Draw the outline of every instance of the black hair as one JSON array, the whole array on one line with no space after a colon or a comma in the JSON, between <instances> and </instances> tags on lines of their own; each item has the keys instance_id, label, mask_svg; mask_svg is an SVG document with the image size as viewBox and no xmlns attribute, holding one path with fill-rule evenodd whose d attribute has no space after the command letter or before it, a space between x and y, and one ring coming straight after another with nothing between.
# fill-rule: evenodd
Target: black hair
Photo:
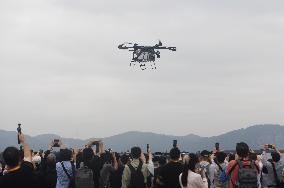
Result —
<instances>
[{"instance_id":1,"label":"black hair","mask_svg":"<svg viewBox=\"0 0 284 188\"><path fill-rule=\"evenodd\" d=\"M231 160L235 160L235 154L231 153L229 154L228 155L229 159L228 162L233 161Z\"/></svg>"},{"instance_id":2,"label":"black hair","mask_svg":"<svg viewBox=\"0 0 284 188\"><path fill-rule=\"evenodd\" d=\"M180 150L176 147L175 147L171 149L170 152L170 158L173 160L178 160L180 157Z\"/></svg>"},{"instance_id":3,"label":"black hair","mask_svg":"<svg viewBox=\"0 0 284 188\"><path fill-rule=\"evenodd\" d=\"M167 160L165 156L160 156L158 160L159 166L164 166L167 162Z\"/></svg>"},{"instance_id":4,"label":"black hair","mask_svg":"<svg viewBox=\"0 0 284 188\"><path fill-rule=\"evenodd\" d=\"M84 164L88 162L92 159L93 159L94 155L94 153L92 149L93 148L85 148L82 153L82 159L84 163Z\"/></svg>"},{"instance_id":5,"label":"black hair","mask_svg":"<svg viewBox=\"0 0 284 188\"><path fill-rule=\"evenodd\" d=\"M129 156L127 154L123 154L120 158L121 161L124 165L128 163L129 159Z\"/></svg>"},{"instance_id":6,"label":"black hair","mask_svg":"<svg viewBox=\"0 0 284 188\"><path fill-rule=\"evenodd\" d=\"M201 150L200 157L199 156L200 160L209 162L211 164L212 163L210 158L211 152L210 152L207 150L203 150L202 152Z\"/></svg>"},{"instance_id":7,"label":"black hair","mask_svg":"<svg viewBox=\"0 0 284 188\"><path fill-rule=\"evenodd\" d=\"M249 153L249 159L253 161L256 161L257 159L257 154L255 153Z\"/></svg>"},{"instance_id":8,"label":"black hair","mask_svg":"<svg viewBox=\"0 0 284 188\"><path fill-rule=\"evenodd\" d=\"M241 143L237 143L236 146L236 151L239 157L242 158L248 157L249 153L249 147L246 143L242 142Z\"/></svg>"},{"instance_id":9,"label":"black hair","mask_svg":"<svg viewBox=\"0 0 284 188\"><path fill-rule=\"evenodd\" d=\"M13 147L8 147L4 150L3 154L3 158L7 166L8 165L10 167L14 167L18 165L19 164L20 156L20 152L17 148Z\"/></svg>"},{"instance_id":10,"label":"black hair","mask_svg":"<svg viewBox=\"0 0 284 188\"><path fill-rule=\"evenodd\" d=\"M218 152L214 155L216 155L216 160L218 163L219 164L223 163L225 161L226 157L226 153L222 152Z\"/></svg>"},{"instance_id":11,"label":"black hair","mask_svg":"<svg viewBox=\"0 0 284 188\"><path fill-rule=\"evenodd\" d=\"M272 152L271 154L273 162L279 162L281 157L280 158L280 154L276 152Z\"/></svg>"},{"instance_id":12,"label":"black hair","mask_svg":"<svg viewBox=\"0 0 284 188\"><path fill-rule=\"evenodd\" d=\"M54 169L56 168L56 156L54 154L50 153L46 158L46 164L49 168Z\"/></svg>"},{"instance_id":13,"label":"black hair","mask_svg":"<svg viewBox=\"0 0 284 188\"><path fill-rule=\"evenodd\" d=\"M50 150L46 150L44 153L44 158L48 158L46 157L52 152Z\"/></svg>"},{"instance_id":14,"label":"black hair","mask_svg":"<svg viewBox=\"0 0 284 188\"><path fill-rule=\"evenodd\" d=\"M103 160L103 164L107 163L105 164L111 164L112 160L112 156L110 152L109 151L105 151L107 152L101 154L101 159Z\"/></svg>"},{"instance_id":15,"label":"black hair","mask_svg":"<svg viewBox=\"0 0 284 188\"><path fill-rule=\"evenodd\" d=\"M119 160L121 156L120 155L119 153L115 152L115 157L117 161Z\"/></svg>"},{"instance_id":16,"label":"black hair","mask_svg":"<svg viewBox=\"0 0 284 188\"><path fill-rule=\"evenodd\" d=\"M134 147L132 148L131 149L131 155L133 159L139 159L141 155L141 151L142 152L140 147Z\"/></svg>"},{"instance_id":17,"label":"black hair","mask_svg":"<svg viewBox=\"0 0 284 188\"><path fill-rule=\"evenodd\" d=\"M61 161L70 161L72 156L72 151L68 149L64 149L60 150L60 157Z\"/></svg>"},{"instance_id":18,"label":"black hair","mask_svg":"<svg viewBox=\"0 0 284 188\"><path fill-rule=\"evenodd\" d=\"M191 170L193 172L195 172L196 164L199 162L198 157L196 154L190 153L189 155L189 159L188 163L185 164L183 170L181 178L182 184L183 186L187 186L188 171Z\"/></svg>"}]
</instances>

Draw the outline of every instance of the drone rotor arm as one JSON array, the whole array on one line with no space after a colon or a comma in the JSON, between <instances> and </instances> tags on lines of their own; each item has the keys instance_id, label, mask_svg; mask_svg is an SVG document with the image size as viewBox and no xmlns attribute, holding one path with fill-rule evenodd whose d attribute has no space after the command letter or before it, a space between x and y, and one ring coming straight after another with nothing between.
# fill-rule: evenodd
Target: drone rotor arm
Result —
<instances>
[{"instance_id":1,"label":"drone rotor arm","mask_svg":"<svg viewBox=\"0 0 284 188\"><path fill-rule=\"evenodd\" d=\"M168 49L172 51L176 51L176 47L168 47Z\"/></svg>"},{"instance_id":2,"label":"drone rotor arm","mask_svg":"<svg viewBox=\"0 0 284 188\"><path fill-rule=\"evenodd\" d=\"M122 44L117 47L120 49L133 49L135 47L129 47L124 45L126 44Z\"/></svg>"}]
</instances>

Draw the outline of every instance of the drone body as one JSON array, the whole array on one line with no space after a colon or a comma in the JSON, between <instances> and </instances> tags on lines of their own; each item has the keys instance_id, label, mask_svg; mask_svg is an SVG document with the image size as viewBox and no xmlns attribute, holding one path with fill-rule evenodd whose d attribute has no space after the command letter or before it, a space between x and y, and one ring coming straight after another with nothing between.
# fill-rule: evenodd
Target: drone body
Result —
<instances>
[{"instance_id":1,"label":"drone body","mask_svg":"<svg viewBox=\"0 0 284 188\"><path fill-rule=\"evenodd\" d=\"M142 70L145 70L146 68L146 64L147 62L152 63L150 62L154 63L151 65L152 69L156 69L155 62L154 64L156 57L159 58L160 58L160 52L159 50L163 49L167 49L172 51L176 51L176 47L167 47L162 45L161 41L159 41L159 43L153 46L141 46L135 43L136 44L128 43L124 43L118 46L119 49L126 49L133 52L133 55L132 60L130 64L131 67L132 63L134 65L136 65L136 63L139 63Z\"/></svg>"}]
</instances>

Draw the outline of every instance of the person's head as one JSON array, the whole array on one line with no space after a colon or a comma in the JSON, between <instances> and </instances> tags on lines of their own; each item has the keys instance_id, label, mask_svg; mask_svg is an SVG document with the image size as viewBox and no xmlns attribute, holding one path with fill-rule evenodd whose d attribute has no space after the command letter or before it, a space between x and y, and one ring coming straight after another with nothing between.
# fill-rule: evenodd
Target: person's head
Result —
<instances>
[{"instance_id":1,"label":"person's head","mask_svg":"<svg viewBox=\"0 0 284 188\"><path fill-rule=\"evenodd\" d=\"M229 161L235 160L235 154L231 153L229 153L228 156L228 162L231 162Z\"/></svg>"},{"instance_id":2,"label":"person's head","mask_svg":"<svg viewBox=\"0 0 284 188\"><path fill-rule=\"evenodd\" d=\"M131 155L133 159L139 159L141 155L141 151L142 152L140 147L134 147L132 148L131 149Z\"/></svg>"},{"instance_id":3,"label":"person's head","mask_svg":"<svg viewBox=\"0 0 284 188\"><path fill-rule=\"evenodd\" d=\"M93 160L94 154L94 153L92 149L93 148L87 148L83 149L82 155L83 161L83 162L87 162L91 160L92 158Z\"/></svg>"},{"instance_id":4,"label":"person's head","mask_svg":"<svg viewBox=\"0 0 284 188\"><path fill-rule=\"evenodd\" d=\"M51 153L47 156L46 160L47 158L47 163L46 161L47 165L47 166L51 167L55 167L56 165L56 156L52 153Z\"/></svg>"},{"instance_id":5,"label":"person's head","mask_svg":"<svg viewBox=\"0 0 284 188\"><path fill-rule=\"evenodd\" d=\"M224 162L226 158L226 154L223 152L218 152L214 155L216 155L216 160L218 163L219 164L225 163Z\"/></svg>"},{"instance_id":6,"label":"person's head","mask_svg":"<svg viewBox=\"0 0 284 188\"><path fill-rule=\"evenodd\" d=\"M17 167L15 166L19 165L20 156L20 152L17 148L13 147L8 147L4 150L3 155L4 162L9 166L7 167Z\"/></svg>"},{"instance_id":7,"label":"person's head","mask_svg":"<svg viewBox=\"0 0 284 188\"><path fill-rule=\"evenodd\" d=\"M179 148L175 147L171 149L170 152L170 159L172 160L176 160L174 161L179 160L181 152L180 154L180 152Z\"/></svg>"},{"instance_id":8,"label":"person's head","mask_svg":"<svg viewBox=\"0 0 284 188\"><path fill-rule=\"evenodd\" d=\"M241 143L237 143L236 146L236 150L237 154L240 158L244 158L248 157L249 153L249 147L246 143L242 142Z\"/></svg>"},{"instance_id":9,"label":"person's head","mask_svg":"<svg viewBox=\"0 0 284 188\"><path fill-rule=\"evenodd\" d=\"M72 156L72 151L68 149L64 149L60 150L60 155L61 161L70 161Z\"/></svg>"},{"instance_id":10,"label":"person's head","mask_svg":"<svg viewBox=\"0 0 284 188\"><path fill-rule=\"evenodd\" d=\"M158 160L159 166L161 167L165 165L166 165L167 161L166 157L164 156L160 156Z\"/></svg>"},{"instance_id":11,"label":"person's head","mask_svg":"<svg viewBox=\"0 0 284 188\"><path fill-rule=\"evenodd\" d=\"M44 153L44 158L48 158L46 157L52 152L50 150L46 150Z\"/></svg>"},{"instance_id":12,"label":"person's head","mask_svg":"<svg viewBox=\"0 0 284 188\"><path fill-rule=\"evenodd\" d=\"M122 163L122 164L126 165L127 164L129 160L129 156L127 154L123 154L120 158L120 160Z\"/></svg>"},{"instance_id":13,"label":"person's head","mask_svg":"<svg viewBox=\"0 0 284 188\"><path fill-rule=\"evenodd\" d=\"M279 162L281 157L280 158L280 154L276 152L272 152L271 154L273 162Z\"/></svg>"},{"instance_id":14,"label":"person's head","mask_svg":"<svg viewBox=\"0 0 284 188\"><path fill-rule=\"evenodd\" d=\"M101 154L101 159L103 160L103 164L106 164L104 163L109 164L112 162L112 155L109 151L105 151L107 152Z\"/></svg>"},{"instance_id":15,"label":"person's head","mask_svg":"<svg viewBox=\"0 0 284 188\"><path fill-rule=\"evenodd\" d=\"M210 161L210 157L211 153L207 150L203 150L200 154L200 159L201 161L205 161L209 162Z\"/></svg>"},{"instance_id":16,"label":"person's head","mask_svg":"<svg viewBox=\"0 0 284 188\"><path fill-rule=\"evenodd\" d=\"M188 171L191 170L189 171L195 172L196 167L199 162L198 156L196 154L190 153L189 155L189 159L188 163L185 164L182 175L181 179L182 183L183 186L187 186Z\"/></svg>"}]
</instances>

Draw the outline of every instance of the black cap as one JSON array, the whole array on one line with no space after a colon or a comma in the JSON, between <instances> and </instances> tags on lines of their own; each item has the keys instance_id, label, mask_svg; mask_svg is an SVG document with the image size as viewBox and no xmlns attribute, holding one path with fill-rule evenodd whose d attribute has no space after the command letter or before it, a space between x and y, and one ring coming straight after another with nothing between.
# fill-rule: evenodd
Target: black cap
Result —
<instances>
[{"instance_id":1,"label":"black cap","mask_svg":"<svg viewBox=\"0 0 284 188\"><path fill-rule=\"evenodd\" d=\"M202 157L209 157L211 154L212 153L207 150L204 150L200 153Z\"/></svg>"}]
</instances>

